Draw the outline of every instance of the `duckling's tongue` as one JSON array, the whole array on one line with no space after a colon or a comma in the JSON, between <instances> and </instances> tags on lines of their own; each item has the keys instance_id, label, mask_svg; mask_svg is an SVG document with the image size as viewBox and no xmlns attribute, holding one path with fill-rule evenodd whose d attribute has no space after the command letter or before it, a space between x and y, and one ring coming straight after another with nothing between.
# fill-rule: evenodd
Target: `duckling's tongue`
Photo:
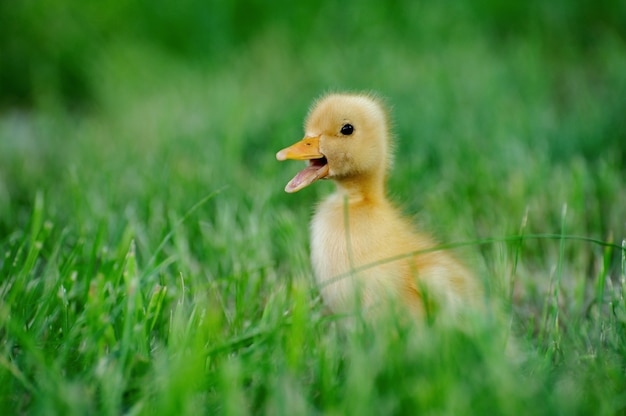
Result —
<instances>
[{"instance_id":1,"label":"duckling's tongue","mask_svg":"<svg viewBox=\"0 0 626 416\"><path fill-rule=\"evenodd\" d=\"M309 185L317 180L322 178L328 175L329 171L329 167L327 163L320 164L316 163L312 163L297 174L285 187L285 191L289 193L294 193Z\"/></svg>"}]
</instances>

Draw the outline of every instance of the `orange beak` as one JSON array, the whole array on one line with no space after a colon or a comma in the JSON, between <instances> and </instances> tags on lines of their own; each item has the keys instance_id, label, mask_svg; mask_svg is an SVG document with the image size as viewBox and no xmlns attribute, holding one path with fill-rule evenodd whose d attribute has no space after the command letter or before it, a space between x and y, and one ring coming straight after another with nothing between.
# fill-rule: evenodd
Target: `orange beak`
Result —
<instances>
[{"instance_id":1,"label":"orange beak","mask_svg":"<svg viewBox=\"0 0 626 416\"><path fill-rule=\"evenodd\" d=\"M285 191L289 193L296 192L319 179L326 177L329 173L329 167L326 158L320 151L320 136L314 137L307 137L287 148L280 150L276 155L277 160L282 161L290 159L293 160L309 160L308 166L297 174L285 187Z\"/></svg>"},{"instance_id":2,"label":"orange beak","mask_svg":"<svg viewBox=\"0 0 626 416\"><path fill-rule=\"evenodd\" d=\"M319 151L319 136L314 137L306 137L291 146L281 150L276 155L277 160L282 161L289 159L294 160L306 160L323 158L323 156Z\"/></svg>"}]
</instances>

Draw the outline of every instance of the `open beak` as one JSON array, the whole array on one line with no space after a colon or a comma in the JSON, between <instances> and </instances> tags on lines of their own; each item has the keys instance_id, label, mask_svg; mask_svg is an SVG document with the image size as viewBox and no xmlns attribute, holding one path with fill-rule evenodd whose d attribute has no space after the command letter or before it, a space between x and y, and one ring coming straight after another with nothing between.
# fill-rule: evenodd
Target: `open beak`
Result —
<instances>
[{"instance_id":1,"label":"open beak","mask_svg":"<svg viewBox=\"0 0 626 416\"><path fill-rule=\"evenodd\" d=\"M297 174L285 187L285 191L289 193L296 192L319 179L326 177L329 173L329 168L326 157L319 151L320 143L320 136L314 137L307 137L287 148L280 150L276 155L277 160L282 161L289 159L294 160L308 160L308 166Z\"/></svg>"}]
</instances>

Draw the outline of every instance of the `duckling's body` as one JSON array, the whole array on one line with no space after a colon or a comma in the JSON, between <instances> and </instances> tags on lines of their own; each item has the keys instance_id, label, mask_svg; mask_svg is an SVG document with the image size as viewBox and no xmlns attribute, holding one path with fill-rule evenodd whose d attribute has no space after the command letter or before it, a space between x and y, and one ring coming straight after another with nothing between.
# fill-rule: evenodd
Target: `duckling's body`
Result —
<instances>
[{"instance_id":1,"label":"duckling's body","mask_svg":"<svg viewBox=\"0 0 626 416\"><path fill-rule=\"evenodd\" d=\"M366 310L383 302L400 302L416 312L421 313L424 307L424 290L428 290L431 303L447 306L447 310L454 311L464 304L462 299L472 295L471 276L459 263L446 253L441 251L426 252L418 255L411 254L426 250L436 245L429 237L413 232L411 225L387 200L347 199L339 192L332 195L318 206L311 225L311 257L316 278L326 305L334 312L350 312L359 307Z\"/></svg>"},{"instance_id":2,"label":"duckling's body","mask_svg":"<svg viewBox=\"0 0 626 416\"><path fill-rule=\"evenodd\" d=\"M431 305L435 305L437 310L456 311L462 306L472 302L478 291L472 275L446 251L427 251L436 246L429 236L415 232L413 226L386 197L385 189L386 173L391 163L390 137L386 115L378 100L366 95L333 94L323 98L314 105L305 125L306 135L302 141L278 153L277 159L298 159L309 160L309 166L297 175L286 187L287 192L295 192L321 178L333 179L337 184L337 191L324 200L317 208L311 224L311 255L314 271L325 303L334 313L352 312L357 308L368 310L382 304L403 305L420 314Z\"/></svg>"}]
</instances>

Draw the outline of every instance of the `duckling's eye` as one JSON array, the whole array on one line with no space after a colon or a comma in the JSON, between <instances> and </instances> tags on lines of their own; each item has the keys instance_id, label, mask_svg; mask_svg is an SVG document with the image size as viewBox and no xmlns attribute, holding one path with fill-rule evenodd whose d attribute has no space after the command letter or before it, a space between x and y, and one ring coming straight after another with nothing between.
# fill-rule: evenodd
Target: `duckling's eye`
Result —
<instances>
[{"instance_id":1,"label":"duckling's eye","mask_svg":"<svg viewBox=\"0 0 626 416\"><path fill-rule=\"evenodd\" d=\"M354 127L350 124L347 124L343 125L340 131L342 135L351 135L354 131Z\"/></svg>"}]
</instances>

